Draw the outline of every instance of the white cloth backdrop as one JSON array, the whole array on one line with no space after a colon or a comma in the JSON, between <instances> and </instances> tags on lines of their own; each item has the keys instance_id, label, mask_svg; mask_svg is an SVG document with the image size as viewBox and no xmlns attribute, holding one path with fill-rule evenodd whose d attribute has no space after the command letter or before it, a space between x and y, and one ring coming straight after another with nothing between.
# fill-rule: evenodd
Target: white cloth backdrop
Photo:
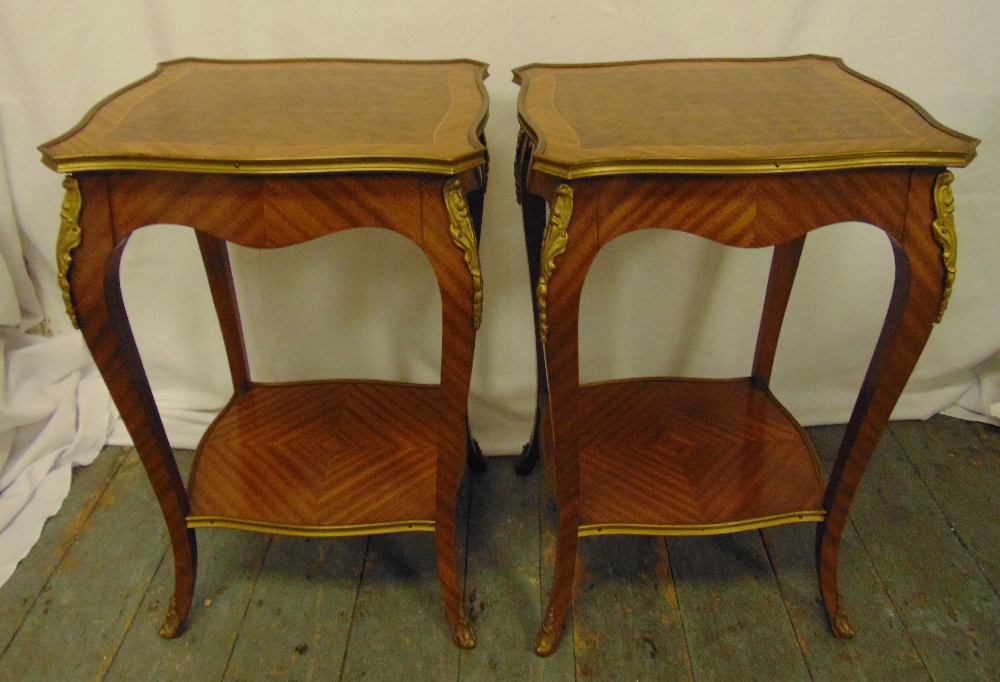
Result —
<instances>
[{"instance_id":1,"label":"white cloth backdrop","mask_svg":"<svg viewBox=\"0 0 1000 682\"><path fill-rule=\"evenodd\" d=\"M7 580L38 538L45 520L58 511L70 488L72 466L89 464L99 452L109 432L109 400L107 391L78 332L49 337L25 332L42 322L41 310L24 259L7 188L5 165L0 163L0 338L0 586Z\"/></svg>"},{"instance_id":2,"label":"white cloth backdrop","mask_svg":"<svg viewBox=\"0 0 1000 682\"><path fill-rule=\"evenodd\" d=\"M52 486L40 473L58 463L92 458L114 413L63 313L53 255L62 190L60 177L40 164L36 146L68 130L99 99L152 71L157 62L188 56L220 58L343 57L410 59L470 57L491 63L489 141L492 157L482 248L486 295L469 408L476 436L489 454L517 453L530 431L535 384L529 285L512 176L517 94L509 69L530 62L580 62L689 57L752 57L815 53L841 56L851 67L909 94L944 124L983 139L978 158L954 182L959 240L958 278L947 316L935 331L894 417L920 419L942 411L995 422L1000 415L1000 321L995 298L1000 286L1000 154L1000 3L961 0L946 7L930 0L742 0L582 0L490 2L374 0L362 3L290 0L280 3L180 0L4 0L0 5L0 144L6 171L0 190L5 203L0 214L2 340L6 370L0 428L0 566L13 566L39 531L40 517L26 530L18 522L22 501L66 491L66 469ZM438 298L428 266L413 246L382 230L361 230L274 252L236 251L233 256L253 375L262 380L349 376L435 381L440 351ZM770 253L726 249L687 235L660 230L626 236L602 253L588 280L582 311L582 379L661 374L732 376L748 374ZM822 229L809 238L778 352L774 381L776 393L804 424L846 421L889 299L891 256L886 240L868 225L846 224ZM191 447L230 391L224 352L193 237L187 228L168 226L145 229L132 238L123 267L126 300L149 376L174 446ZM49 340L22 334L42 318L58 334ZM119 426L111 441L128 439ZM22 248L32 279L23 271Z\"/></svg>"}]
</instances>

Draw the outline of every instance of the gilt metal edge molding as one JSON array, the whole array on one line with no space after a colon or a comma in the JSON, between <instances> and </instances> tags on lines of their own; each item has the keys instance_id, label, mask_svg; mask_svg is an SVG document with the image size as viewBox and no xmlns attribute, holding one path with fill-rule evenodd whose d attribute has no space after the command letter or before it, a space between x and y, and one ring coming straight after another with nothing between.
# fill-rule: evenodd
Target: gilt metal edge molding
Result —
<instances>
[{"instance_id":1,"label":"gilt metal edge molding","mask_svg":"<svg viewBox=\"0 0 1000 682\"><path fill-rule=\"evenodd\" d=\"M814 509L791 512L738 521L710 524L656 524L623 522L605 523L587 523L578 525L578 537L592 537L608 535L648 535L671 536L707 536L740 531L755 530L793 523L812 522L822 522L826 517L826 511L822 509Z\"/></svg>"},{"instance_id":2,"label":"gilt metal edge molding","mask_svg":"<svg viewBox=\"0 0 1000 682\"><path fill-rule=\"evenodd\" d=\"M557 189L557 193L543 237L539 279L536 290L538 317L538 331L541 343L546 343L548 332L547 309L547 294L548 286L556 267L556 259L566 251L568 240L568 226L572 211L573 201L572 187L562 183Z\"/></svg>"},{"instance_id":3,"label":"gilt metal edge molding","mask_svg":"<svg viewBox=\"0 0 1000 682\"><path fill-rule=\"evenodd\" d=\"M479 329L482 317L483 283L477 245L474 228L460 180L452 179L445 183L444 190L444 198L450 221L449 233L456 246L462 250L465 263L469 270L473 283L474 296L473 301L473 323L475 330Z\"/></svg>"},{"instance_id":4,"label":"gilt metal edge molding","mask_svg":"<svg viewBox=\"0 0 1000 682\"><path fill-rule=\"evenodd\" d=\"M944 285L940 307L938 313L937 322L941 321L948 304L956 274L957 256L957 235L954 218L954 212L955 202L951 186L955 176L949 171L944 171L938 175L935 181L933 191L935 214L935 219L933 223L933 233L935 240L941 248L944 268Z\"/></svg>"},{"instance_id":5,"label":"gilt metal edge molding","mask_svg":"<svg viewBox=\"0 0 1000 682\"><path fill-rule=\"evenodd\" d=\"M140 157L121 155L63 157L46 156L44 152L42 162L57 172L66 173L90 171L132 170L179 172L216 173L231 175L266 175L373 172L392 172L423 173L452 176L482 166L485 161L485 153L476 151L465 154L453 160L438 160L431 158L360 157L345 159L260 159L228 160Z\"/></svg>"},{"instance_id":6,"label":"gilt metal edge molding","mask_svg":"<svg viewBox=\"0 0 1000 682\"><path fill-rule=\"evenodd\" d=\"M58 271L58 281L63 297L67 313L74 328L80 329L72 299L68 277L69 270L72 264L72 252L81 242L81 229L79 225L79 218L82 206L82 198L77 180L70 175L66 175L63 184L65 192L61 208L61 222L57 242L57 252L56 256Z\"/></svg>"},{"instance_id":7,"label":"gilt metal edge molding","mask_svg":"<svg viewBox=\"0 0 1000 682\"><path fill-rule=\"evenodd\" d=\"M740 174L775 174L809 171L826 171L907 166L952 167L964 167L970 163L974 155L945 152L896 152L884 154L850 154L808 157L765 158L730 161L710 158L661 160L641 158L629 158L598 160L547 158L543 155L533 157L532 169L563 180L570 180L626 174L674 174L697 175Z\"/></svg>"}]
</instances>

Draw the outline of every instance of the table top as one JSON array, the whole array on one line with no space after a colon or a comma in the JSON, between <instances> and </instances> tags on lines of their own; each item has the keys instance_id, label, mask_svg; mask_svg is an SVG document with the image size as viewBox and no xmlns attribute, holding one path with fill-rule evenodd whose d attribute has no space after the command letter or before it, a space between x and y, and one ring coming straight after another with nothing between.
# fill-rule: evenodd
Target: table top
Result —
<instances>
[{"instance_id":1,"label":"table top","mask_svg":"<svg viewBox=\"0 0 1000 682\"><path fill-rule=\"evenodd\" d=\"M414 62L321 59L303 60L233 61L184 59L160 64L153 74L123 89L96 105L74 129L39 148L45 164L60 172L120 169L239 173L247 174L358 171L405 171L452 175L485 163L486 149L480 138L487 119L488 99L483 81L487 74L486 64L468 60Z\"/></svg>"},{"instance_id":2,"label":"table top","mask_svg":"<svg viewBox=\"0 0 1000 682\"><path fill-rule=\"evenodd\" d=\"M517 106L522 128L536 143L532 168L565 179L627 173L756 173L886 166L964 166L973 159L978 140L945 128L908 97L849 69L837 58L809 55L791 58L682 60L580 65L529 65L514 70L514 81L522 86Z\"/></svg>"}]
</instances>

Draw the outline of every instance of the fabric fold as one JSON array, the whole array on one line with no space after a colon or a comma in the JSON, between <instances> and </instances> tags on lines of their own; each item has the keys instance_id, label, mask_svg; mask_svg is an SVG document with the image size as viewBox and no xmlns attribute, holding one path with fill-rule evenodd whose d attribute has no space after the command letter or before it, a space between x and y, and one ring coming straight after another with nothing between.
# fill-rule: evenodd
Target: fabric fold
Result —
<instances>
[{"instance_id":1,"label":"fabric fold","mask_svg":"<svg viewBox=\"0 0 1000 682\"><path fill-rule=\"evenodd\" d=\"M4 327L0 329L3 369L0 397L0 586L12 575L19 561L26 556L39 537L46 520L57 512L69 491L73 467L91 463L101 451L113 423L110 397L78 331L47 338L25 334Z\"/></svg>"}]
</instances>

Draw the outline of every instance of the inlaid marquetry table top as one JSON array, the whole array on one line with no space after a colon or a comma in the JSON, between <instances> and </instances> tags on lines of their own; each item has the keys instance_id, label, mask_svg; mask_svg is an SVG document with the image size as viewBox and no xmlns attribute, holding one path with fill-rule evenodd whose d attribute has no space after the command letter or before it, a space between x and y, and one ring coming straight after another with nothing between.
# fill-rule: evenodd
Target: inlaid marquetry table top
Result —
<instances>
[{"instance_id":1,"label":"inlaid marquetry table top","mask_svg":"<svg viewBox=\"0 0 1000 682\"><path fill-rule=\"evenodd\" d=\"M338 60L223 61L185 59L162 63L152 75L115 93L94 107L74 130L40 147L45 164L60 172L119 169L164 170L235 173L268 173L358 171L412 171L451 175L482 165L486 152L481 136L487 115L488 100L483 83L487 65L473 61L407 62Z\"/></svg>"},{"instance_id":2,"label":"inlaid marquetry table top","mask_svg":"<svg viewBox=\"0 0 1000 682\"><path fill-rule=\"evenodd\" d=\"M943 127L909 98L846 67L839 59L812 55L792 58L731 60L681 60L589 65L529 65L514 70L514 81L522 85L518 105L522 128L536 139L532 168L565 179L632 172L681 173L771 172L887 166L965 166L974 157L977 140Z\"/></svg>"}]
</instances>

